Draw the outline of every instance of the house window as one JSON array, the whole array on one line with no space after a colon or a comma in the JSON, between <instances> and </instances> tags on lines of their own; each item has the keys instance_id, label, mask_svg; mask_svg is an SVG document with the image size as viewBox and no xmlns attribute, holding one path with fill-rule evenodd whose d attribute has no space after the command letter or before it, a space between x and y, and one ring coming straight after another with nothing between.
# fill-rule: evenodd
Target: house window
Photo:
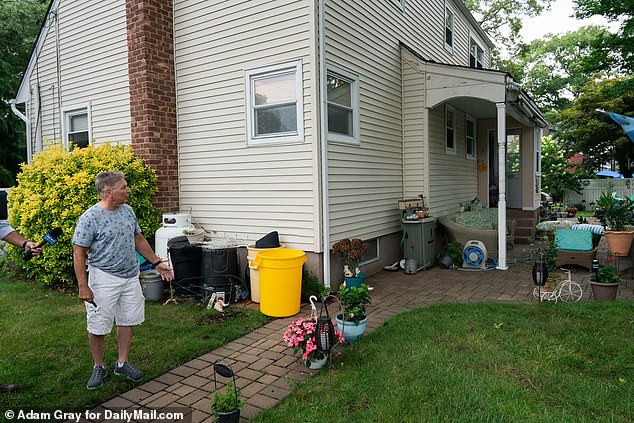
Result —
<instances>
[{"instance_id":1,"label":"house window","mask_svg":"<svg viewBox=\"0 0 634 423\"><path fill-rule=\"evenodd\" d=\"M277 142L296 142L303 141L303 105L301 71L301 63L297 62L250 71L246 72L246 83L248 140L249 144Z\"/></svg>"},{"instance_id":2,"label":"house window","mask_svg":"<svg viewBox=\"0 0 634 423\"><path fill-rule=\"evenodd\" d=\"M483 68L483 63L484 51L477 43L472 37L470 40L470 67L477 68Z\"/></svg>"},{"instance_id":3,"label":"house window","mask_svg":"<svg viewBox=\"0 0 634 423\"><path fill-rule=\"evenodd\" d=\"M366 264L373 261L377 260L379 257L379 238L374 238L372 239L363 241L368 248L368 252L362 255L361 260L361 264Z\"/></svg>"},{"instance_id":4,"label":"house window","mask_svg":"<svg viewBox=\"0 0 634 423\"><path fill-rule=\"evenodd\" d=\"M456 138L455 129L455 109L447 104L445 110L446 134L446 152L450 154L456 154L456 149L455 136Z\"/></svg>"},{"instance_id":5,"label":"house window","mask_svg":"<svg viewBox=\"0 0 634 423\"><path fill-rule=\"evenodd\" d=\"M476 121L470 117L466 117L466 131L465 154L467 159L474 160L476 159Z\"/></svg>"},{"instance_id":6,"label":"house window","mask_svg":"<svg viewBox=\"0 0 634 423\"><path fill-rule=\"evenodd\" d=\"M339 70L329 69L327 73L327 91L328 137L329 141L336 141L354 143L358 143L358 77Z\"/></svg>"},{"instance_id":7,"label":"house window","mask_svg":"<svg viewBox=\"0 0 634 423\"><path fill-rule=\"evenodd\" d=\"M84 105L77 105L63 108L63 139L65 143L71 150L76 147L79 148L86 148L90 143L91 136L90 127L90 108L88 103Z\"/></svg>"},{"instance_id":8,"label":"house window","mask_svg":"<svg viewBox=\"0 0 634 423\"><path fill-rule=\"evenodd\" d=\"M450 50L452 50L453 46L454 20L454 15L452 11L448 8L446 8L445 15L445 47Z\"/></svg>"}]
</instances>

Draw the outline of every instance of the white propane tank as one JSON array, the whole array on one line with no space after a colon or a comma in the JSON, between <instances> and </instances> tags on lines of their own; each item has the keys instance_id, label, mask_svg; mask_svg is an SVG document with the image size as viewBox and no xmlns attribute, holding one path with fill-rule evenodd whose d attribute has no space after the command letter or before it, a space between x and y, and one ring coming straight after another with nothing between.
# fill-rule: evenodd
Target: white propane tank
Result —
<instances>
[{"instance_id":1,"label":"white propane tank","mask_svg":"<svg viewBox=\"0 0 634 423\"><path fill-rule=\"evenodd\" d=\"M183 231L187 229L192 229L194 228L191 222L191 215L188 213L179 213L175 214L163 214L162 226L155 233L155 253L162 259L168 259L167 245L169 240L179 236L184 236Z\"/></svg>"}]
</instances>

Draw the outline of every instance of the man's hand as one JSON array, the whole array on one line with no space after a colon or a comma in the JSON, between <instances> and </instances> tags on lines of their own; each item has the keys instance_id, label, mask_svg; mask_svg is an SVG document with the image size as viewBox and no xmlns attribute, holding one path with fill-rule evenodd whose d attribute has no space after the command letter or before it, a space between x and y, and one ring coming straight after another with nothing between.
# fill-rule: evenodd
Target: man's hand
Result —
<instances>
[{"instance_id":1,"label":"man's hand","mask_svg":"<svg viewBox=\"0 0 634 423\"><path fill-rule=\"evenodd\" d=\"M156 265L156 270L158 271L161 276L162 280L169 281L173 280L174 279L174 275L173 271L168 265L164 263L160 263L157 267Z\"/></svg>"},{"instance_id":2,"label":"man's hand","mask_svg":"<svg viewBox=\"0 0 634 423\"><path fill-rule=\"evenodd\" d=\"M38 256L42 251L42 247L38 247L38 243L31 241L27 241L25 248L26 251L31 250L33 254L33 256Z\"/></svg>"},{"instance_id":3,"label":"man's hand","mask_svg":"<svg viewBox=\"0 0 634 423\"><path fill-rule=\"evenodd\" d=\"M94 298L94 295L91 289L86 285L86 286L82 287L81 285L79 288L79 299L80 299L89 303L93 302Z\"/></svg>"}]
</instances>

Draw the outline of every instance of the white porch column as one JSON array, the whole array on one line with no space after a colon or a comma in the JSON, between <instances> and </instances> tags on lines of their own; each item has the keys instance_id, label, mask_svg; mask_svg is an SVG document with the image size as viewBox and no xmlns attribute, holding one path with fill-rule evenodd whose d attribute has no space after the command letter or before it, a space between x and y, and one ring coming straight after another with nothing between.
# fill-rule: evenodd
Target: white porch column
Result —
<instances>
[{"instance_id":1,"label":"white porch column","mask_svg":"<svg viewBox=\"0 0 634 423\"><path fill-rule=\"evenodd\" d=\"M505 103L496 103L497 111L497 127L498 149L498 170L499 176L498 187L499 191L498 208L498 264L497 269L504 270L508 269L506 261L506 189L505 182L506 174L505 170L506 158L505 148L506 138L506 120Z\"/></svg>"}]
</instances>

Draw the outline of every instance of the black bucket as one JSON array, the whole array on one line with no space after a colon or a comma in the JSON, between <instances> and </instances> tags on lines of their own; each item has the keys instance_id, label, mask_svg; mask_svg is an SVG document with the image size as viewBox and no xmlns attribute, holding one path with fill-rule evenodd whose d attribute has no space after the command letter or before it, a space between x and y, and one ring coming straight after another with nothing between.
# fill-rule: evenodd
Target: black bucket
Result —
<instances>
[{"instance_id":1,"label":"black bucket","mask_svg":"<svg viewBox=\"0 0 634 423\"><path fill-rule=\"evenodd\" d=\"M168 241L167 245L170 258L174 273L174 279L173 286L176 295L183 296L198 296L202 295L201 261L201 247L198 245L191 245L186 236L179 236Z\"/></svg>"},{"instance_id":2,"label":"black bucket","mask_svg":"<svg viewBox=\"0 0 634 423\"><path fill-rule=\"evenodd\" d=\"M269 248L276 248L280 247L278 231L273 231L264 236L258 240L257 240L255 244L255 248L262 248L260 249Z\"/></svg>"},{"instance_id":3,"label":"black bucket","mask_svg":"<svg viewBox=\"0 0 634 423\"><path fill-rule=\"evenodd\" d=\"M215 292L225 291L228 299L232 291L235 284L240 281L237 252L237 248L225 248L213 249L203 248L202 253L201 266L200 270L204 286L209 290Z\"/></svg>"}]
</instances>

